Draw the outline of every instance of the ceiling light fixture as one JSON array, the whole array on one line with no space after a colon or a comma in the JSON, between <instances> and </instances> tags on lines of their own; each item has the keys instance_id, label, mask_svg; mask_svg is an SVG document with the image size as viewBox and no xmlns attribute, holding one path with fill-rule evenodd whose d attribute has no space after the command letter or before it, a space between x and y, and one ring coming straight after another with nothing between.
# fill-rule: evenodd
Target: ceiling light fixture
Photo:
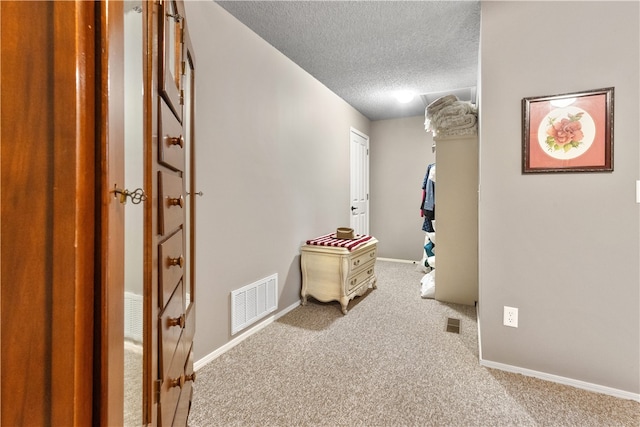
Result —
<instances>
[{"instance_id":1,"label":"ceiling light fixture","mask_svg":"<svg viewBox=\"0 0 640 427\"><path fill-rule=\"evenodd\" d=\"M412 101L414 99L415 95L414 93L406 91L402 92L398 92L395 96L399 103L408 103Z\"/></svg>"}]
</instances>

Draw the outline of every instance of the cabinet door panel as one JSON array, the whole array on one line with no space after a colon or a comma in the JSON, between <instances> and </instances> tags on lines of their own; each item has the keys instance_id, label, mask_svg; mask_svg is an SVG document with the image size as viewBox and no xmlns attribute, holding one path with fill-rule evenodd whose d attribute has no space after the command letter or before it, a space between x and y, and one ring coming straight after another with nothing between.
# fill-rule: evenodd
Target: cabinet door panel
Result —
<instances>
[{"instance_id":1,"label":"cabinet door panel","mask_svg":"<svg viewBox=\"0 0 640 427\"><path fill-rule=\"evenodd\" d=\"M183 37L182 33L183 27L184 14L178 4L173 0L167 0L162 3L159 21L159 52L158 65L160 93L169 106L180 121L182 120L181 77L183 43L182 42Z\"/></svg>"}]
</instances>

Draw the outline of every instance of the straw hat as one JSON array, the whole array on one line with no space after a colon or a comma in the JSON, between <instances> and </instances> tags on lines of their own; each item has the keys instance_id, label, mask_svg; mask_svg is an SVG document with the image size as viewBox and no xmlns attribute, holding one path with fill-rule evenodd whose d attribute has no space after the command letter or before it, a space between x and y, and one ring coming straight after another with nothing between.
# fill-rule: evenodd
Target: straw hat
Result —
<instances>
[{"instance_id":1,"label":"straw hat","mask_svg":"<svg viewBox=\"0 0 640 427\"><path fill-rule=\"evenodd\" d=\"M336 231L336 238L341 239L353 239L355 238L354 229L346 227L338 227Z\"/></svg>"}]
</instances>

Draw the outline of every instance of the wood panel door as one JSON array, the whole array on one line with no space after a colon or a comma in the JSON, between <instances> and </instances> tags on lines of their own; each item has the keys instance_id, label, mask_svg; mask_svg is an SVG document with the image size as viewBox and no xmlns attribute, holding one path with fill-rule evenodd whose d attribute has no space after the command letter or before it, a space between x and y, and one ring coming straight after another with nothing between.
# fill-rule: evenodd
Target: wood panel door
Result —
<instances>
[{"instance_id":1,"label":"wood panel door","mask_svg":"<svg viewBox=\"0 0 640 427\"><path fill-rule=\"evenodd\" d=\"M95 6L92 2L0 1L0 157L1 231L0 332L0 424L4 426L39 425L63 426L76 425L92 425L94 316L95 174L95 57Z\"/></svg>"},{"instance_id":2,"label":"wood panel door","mask_svg":"<svg viewBox=\"0 0 640 427\"><path fill-rule=\"evenodd\" d=\"M97 174L99 179L97 217L99 245L96 249L97 270L99 274L95 299L96 313L95 317L96 333L94 345L95 357L95 385L94 416L95 422L101 425L123 425L124 373L124 223L125 206L114 191L126 189L124 173L124 47L123 2L115 0L97 2L100 27L96 42L100 49L97 87L98 99L96 113L98 121L97 140L99 149L96 157L99 168Z\"/></svg>"},{"instance_id":3,"label":"wood panel door","mask_svg":"<svg viewBox=\"0 0 640 427\"><path fill-rule=\"evenodd\" d=\"M350 135L350 227L354 229L356 234L361 234L365 235L369 234L369 137L351 127Z\"/></svg>"}]
</instances>

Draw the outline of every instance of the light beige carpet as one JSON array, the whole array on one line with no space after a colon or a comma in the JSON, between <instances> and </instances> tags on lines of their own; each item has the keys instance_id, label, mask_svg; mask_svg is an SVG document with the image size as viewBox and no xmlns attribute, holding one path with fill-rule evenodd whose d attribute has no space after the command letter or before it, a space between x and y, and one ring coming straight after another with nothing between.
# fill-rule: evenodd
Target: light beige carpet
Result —
<instances>
[{"instance_id":1,"label":"light beige carpet","mask_svg":"<svg viewBox=\"0 0 640 427\"><path fill-rule=\"evenodd\" d=\"M222 426L640 426L640 403L585 391L520 375L484 368L478 362L476 311L474 307L448 304L420 298L420 281L422 274L411 265L380 260L377 264L378 288L350 302L348 315L343 316L338 303L321 303L311 299L307 306L297 308L199 370L189 423L191 427ZM447 317L460 319L461 334L445 332Z\"/></svg>"},{"instance_id":2,"label":"light beige carpet","mask_svg":"<svg viewBox=\"0 0 640 427\"><path fill-rule=\"evenodd\" d=\"M125 341L124 362L124 376L125 380L124 397L124 417L123 419L125 427L133 427L142 425L143 397L142 385L143 379L143 350L141 344Z\"/></svg>"}]
</instances>

